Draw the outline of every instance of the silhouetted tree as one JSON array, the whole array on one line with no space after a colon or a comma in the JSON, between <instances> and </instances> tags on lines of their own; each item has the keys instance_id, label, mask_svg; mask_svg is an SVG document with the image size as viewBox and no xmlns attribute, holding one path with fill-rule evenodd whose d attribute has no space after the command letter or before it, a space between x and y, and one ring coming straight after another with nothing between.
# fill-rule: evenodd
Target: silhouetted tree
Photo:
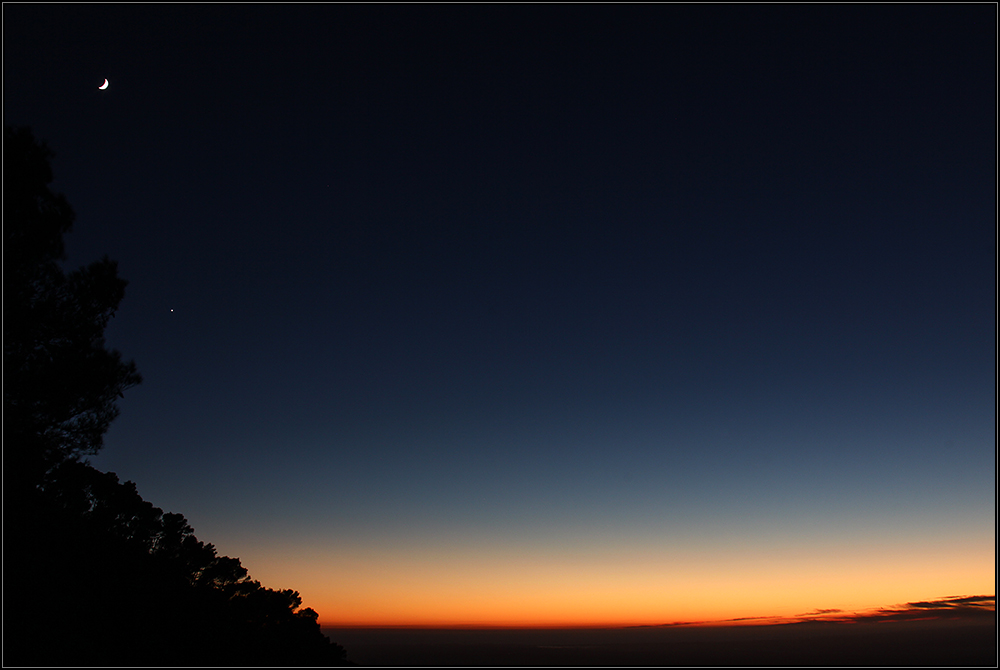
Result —
<instances>
[{"instance_id":1,"label":"silhouetted tree","mask_svg":"<svg viewBox=\"0 0 1000 670\"><path fill-rule=\"evenodd\" d=\"M123 362L119 352L105 347L104 330L123 297L126 281L117 276L117 263L106 258L66 274L58 264L65 259L63 237L72 227L74 213L63 195L50 192L52 152L25 128L4 128L4 320L4 450L5 490L14 495L25 487L41 485L50 469L63 461L98 452L111 421L118 415L117 399L128 388L142 382L133 362Z\"/></svg>"},{"instance_id":2,"label":"silhouetted tree","mask_svg":"<svg viewBox=\"0 0 1000 670\"><path fill-rule=\"evenodd\" d=\"M66 275L58 264L64 258L63 235L70 230L74 214L63 196L50 192L52 153L26 129L5 129L4 154L4 665L336 665L346 663L346 651L322 635L315 611L302 608L298 592L269 590L250 578L238 559L217 555L215 546L198 541L183 515L166 513L141 498L133 482L121 483L115 474L100 472L85 462L84 456L97 453L111 421L118 415L116 400L141 379L133 362L123 362L119 352L105 348L104 331L123 297L126 282L117 276L117 265L107 258Z\"/></svg>"}]
</instances>

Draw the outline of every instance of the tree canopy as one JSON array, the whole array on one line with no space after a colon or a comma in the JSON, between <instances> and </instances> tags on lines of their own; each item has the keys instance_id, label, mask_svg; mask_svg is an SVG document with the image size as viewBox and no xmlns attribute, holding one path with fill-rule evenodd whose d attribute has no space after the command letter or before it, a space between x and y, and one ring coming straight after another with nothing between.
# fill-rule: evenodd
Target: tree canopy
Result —
<instances>
[{"instance_id":1,"label":"tree canopy","mask_svg":"<svg viewBox=\"0 0 1000 670\"><path fill-rule=\"evenodd\" d=\"M74 214L63 195L51 193L51 151L25 128L6 128L4 147L4 427L5 488L11 491L43 483L47 473L59 463L99 452L109 426L119 413L116 401L129 388L142 382L134 361L123 362L120 352L105 347L104 331L123 298L127 282L117 276L117 263L106 258L66 274L58 263L65 259L63 235L71 230Z\"/></svg>"},{"instance_id":2,"label":"tree canopy","mask_svg":"<svg viewBox=\"0 0 1000 670\"><path fill-rule=\"evenodd\" d=\"M117 264L108 257L66 274L59 265L65 258L63 236L71 230L74 214L65 197L50 191L52 152L25 128L4 128L4 665L332 665L347 663L345 650L321 634L317 613L303 604L296 590L272 590L251 579L238 559L218 555L214 546L198 540L183 515L164 512L139 496L136 485L92 467L85 458L100 451L107 428L119 413L116 401L141 380L136 365L105 345L104 331L123 298L126 282L117 275Z\"/></svg>"}]
</instances>

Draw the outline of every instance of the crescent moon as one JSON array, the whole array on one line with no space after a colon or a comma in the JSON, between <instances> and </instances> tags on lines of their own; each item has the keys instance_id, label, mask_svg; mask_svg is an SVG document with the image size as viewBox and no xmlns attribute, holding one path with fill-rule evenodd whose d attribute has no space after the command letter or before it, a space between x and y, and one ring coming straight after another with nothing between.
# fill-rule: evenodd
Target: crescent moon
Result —
<instances>
[{"instance_id":1,"label":"crescent moon","mask_svg":"<svg viewBox=\"0 0 1000 670\"><path fill-rule=\"evenodd\" d=\"M109 84L108 80L106 79L105 78L104 84L98 87L99 89L103 90L108 88Z\"/></svg>"}]
</instances>

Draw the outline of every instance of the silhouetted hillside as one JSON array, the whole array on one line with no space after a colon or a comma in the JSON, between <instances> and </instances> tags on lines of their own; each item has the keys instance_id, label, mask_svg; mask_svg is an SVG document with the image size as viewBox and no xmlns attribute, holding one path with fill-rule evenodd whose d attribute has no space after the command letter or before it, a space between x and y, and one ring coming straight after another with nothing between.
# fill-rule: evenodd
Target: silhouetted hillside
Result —
<instances>
[{"instance_id":1,"label":"silhouetted hillside","mask_svg":"<svg viewBox=\"0 0 1000 670\"><path fill-rule=\"evenodd\" d=\"M250 578L237 559L217 556L213 546L197 540L182 515L166 514L140 498L132 483L119 483L116 476L77 462L61 466L46 488L24 502L5 529L5 664L21 665L336 665L345 663L345 649L329 641L319 630L315 611L301 608L298 592L269 590Z\"/></svg>"}]
</instances>

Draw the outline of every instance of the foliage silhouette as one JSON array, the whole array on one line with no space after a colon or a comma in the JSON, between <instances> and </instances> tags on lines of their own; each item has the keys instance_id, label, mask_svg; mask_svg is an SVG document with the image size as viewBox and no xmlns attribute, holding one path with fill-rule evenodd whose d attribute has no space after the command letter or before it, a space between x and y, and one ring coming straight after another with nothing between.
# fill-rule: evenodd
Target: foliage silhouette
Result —
<instances>
[{"instance_id":1,"label":"foliage silhouette","mask_svg":"<svg viewBox=\"0 0 1000 670\"><path fill-rule=\"evenodd\" d=\"M125 281L117 276L117 264L107 258L66 275L57 264L64 259L63 235L71 229L74 214L63 196L50 192L52 153L26 129L5 129L4 157L4 665L346 665L346 651L321 633L316 612L302 606L298 592L272 590L251 579L238 559L217 555L215 546L198 541L183 515L166 513L141 498L133 482L121 483L114 473L102 473L85 462L84 456L97 453L110 423L118 415L117 398L142 380L133 362L123 362L119 352L105 348L104 330L124 296Z\"/></svg>"},{"instance_id":2,"label":"foliage silhouette","mask_svg":"<svg viewBox=\"0 0 1000 670\"><path fill-rule=\"evenodd\" d=\"M38 485L52 467L63 461L98 452L110 423L119 413L115 401L128 388L142 382L134 362L123 362L119 352L105 348L103 333L123 297L126 282L117 276L117 263L106 258L65 275L57 262L65 259L63 235L71 230L74 214L64 196L53 194L47 185L53 180L49 162L53 154L44 143L38 144L28 129L5 128L4 151L4 424L5 489Z\"/></svg>"}]
</instances>

